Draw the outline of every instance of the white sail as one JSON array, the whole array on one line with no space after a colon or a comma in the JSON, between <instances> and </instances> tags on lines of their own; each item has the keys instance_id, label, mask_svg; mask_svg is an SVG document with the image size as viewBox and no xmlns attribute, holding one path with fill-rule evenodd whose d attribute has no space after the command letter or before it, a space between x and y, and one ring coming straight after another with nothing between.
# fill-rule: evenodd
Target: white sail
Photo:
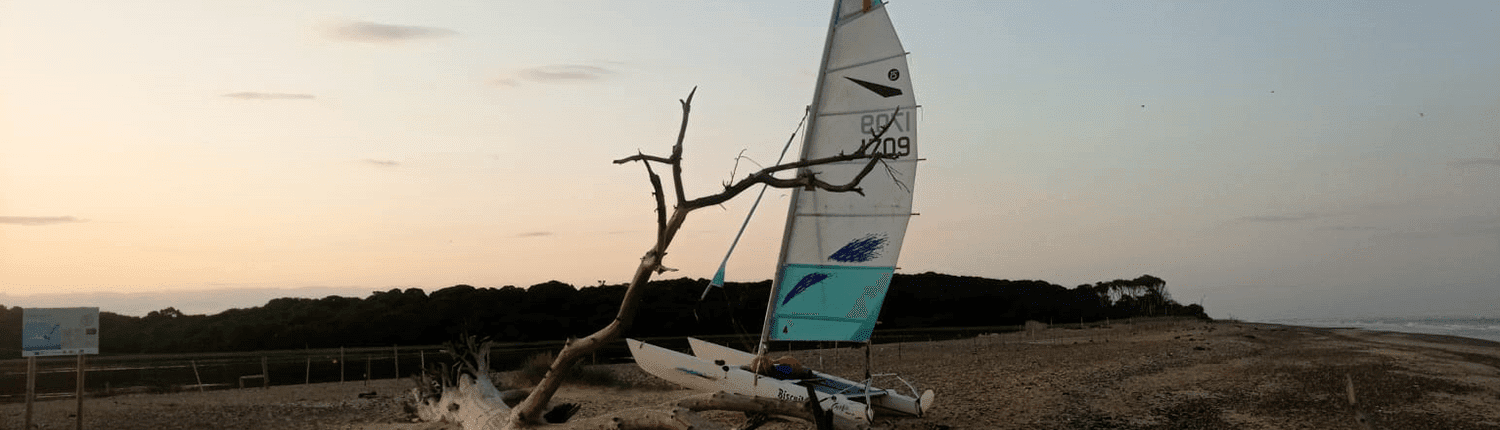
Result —
<instances>
[{"instance_id":1,"label":"white sail","mask_svg":"<svg viewBox=\"0 0 1500 430\"><path fill-rule=\"evenodd\" d=\"M916 105L905 53L883 5L879 0L840 0L836 3L801 156L802 161L854 152L888 122L891 126L874 146L877 152L898 155L865 177L860 184L864 193L794 190L763 338L778 340L814 340L867 341L887 292L910 217L917 156ZM824 182L839 184L852 180L869 160L849 162L809 168Z\"/></svg>"}]
</instances>

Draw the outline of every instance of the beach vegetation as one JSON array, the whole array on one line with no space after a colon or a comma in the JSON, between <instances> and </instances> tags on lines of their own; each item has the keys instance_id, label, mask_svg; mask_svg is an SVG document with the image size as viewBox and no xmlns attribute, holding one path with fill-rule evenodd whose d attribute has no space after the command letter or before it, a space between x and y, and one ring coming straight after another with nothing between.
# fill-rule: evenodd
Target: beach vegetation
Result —
<instances>
[{"instance_id":1,"label":"beach vegetation","mask_svg":"<svg viewBox=\"0 0 1500 430\"><path fill-rule=\"evenodd\" d=\"M513 286L494 287L454 286L428 293L416 288L376 291L365 297L279 298L257 307L233 309L211 315L188 314L171 307L139 317L101 311L101 353L108 355L254 351L439 344L463 333L481 334L505 344L553 341L587 335L591 328L608 325L627 289L623 283L578 287L556 280L524 288ZM1166 290L1165 282L1151 275L1081 285L1071 289L1040 280L1008 280L927 272L894 276L876 335L906 329L1018 326L1029 320L1059 323L1097 322L1152 316L1207 317L1202 305L1176 303ZM727 283L700 303L698 298L708 280L699 278L654 279L642 288L653 299L643 304L632 328L632 336L646 338L745 334L761 324L771 281ZM22 308L0 306L0 336L20 337ZM19 350L0 351L12 358L19 358Z\"/></svg>"}]
</instances>

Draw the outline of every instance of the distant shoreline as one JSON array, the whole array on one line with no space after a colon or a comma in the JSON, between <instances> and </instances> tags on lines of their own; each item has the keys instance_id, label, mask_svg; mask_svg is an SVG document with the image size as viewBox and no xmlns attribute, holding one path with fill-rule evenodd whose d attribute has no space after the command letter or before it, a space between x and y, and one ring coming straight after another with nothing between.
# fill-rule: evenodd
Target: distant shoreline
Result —
<instances>
[{"instance_id":1,"label":"distant shoreline","mask_svg":"<svg viewBox=\"0 0 1500 430\"><path fill-rule=\"evenodd\" d=\"M1340 328L1370 330L1377 331L1459 337L1495 342L1500 342L1500 318L1480 317L1363 317L1361 318L1305 318L1256 321L1262 323L1321 328Z\"/></svg>"}]
</instances>

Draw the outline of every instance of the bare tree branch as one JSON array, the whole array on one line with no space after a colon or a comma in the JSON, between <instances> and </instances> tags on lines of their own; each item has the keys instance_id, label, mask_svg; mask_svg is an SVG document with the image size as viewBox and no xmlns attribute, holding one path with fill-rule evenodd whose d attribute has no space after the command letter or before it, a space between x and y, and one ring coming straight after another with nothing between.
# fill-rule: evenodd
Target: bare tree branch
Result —
<instances>
[{"instance_id":1,"label":"bare tree branch","mask_svg":"<svg viewBox=\"0 0 1500 430\"><path fill-rule=\"evenodd\" d=\"M735 159L735 163L731 170L730 175L731 180L736 174L738 170L738 167L741 161L747 161L756 165L756 167L764 168L764 166L757 162L752 158L745 155L744 154L747 150L742 149ZM730 181L726 181L721 184L725 187L732 185Z\"/></svg>"},{"instance_id":2,"label":"bare tree branch","mask_svg":"<svg viewBox=\"0 0 1500 430\"><path fill-rule=\"evenodd\" d=\"M857 186L876 164L884 160L897 158L898 154L884 154L871 151L872 147L877 144L894 123L900 110L898 106L885 124L872 132L871 138L867 140L852 154L839 153L839 155L781 164L761 169L717 194L680 201L677 210L688 211L719 204L729 200L756 184L763 184L776 188L791 188L800 187L835 192L854 192L863 195L862 189ZM855 178L843 184L835 185L821 180L811 173L790 179L775 178L772 174L782 171L857 160L866 159L871 160ZM676 165L671 159L640 154L614 161L617 164L633 161L653 161ZM680 159L680 150L681 140L674 147L674 158ZM680 181L674 186L681 190ZM685 104L684 121L687 117Z\"/></svg>"},{"instance_id":3,"label":"bare tree branch","mask_svg":"<svg viewBox=\"0 0 1500 430\"><path fill-rule=\"evenodd\" d=\"M845 154L781 164L761 169L717 194L702 197L688 201L681 207L690 210L719 204L731 199L756 184L763 184L776 188L791 188L800 187L835 192L854 192L863 195L862 189L857 186L873 169L876 164L888 159L894 159L899 156L895 154L886 154L870 151L873 145L878 142L893 124L898 108L884 125L872 133L872 137L865 142L852 154ZM772 174L782 171L858 160L866 159L870 160L856 176L844 184L834 185L821 180L810 172L790 179L775 178Z\"/></svg>"},{"instance_id":4,"label":"bare tree branch","mask_svg":"<svg viewBox=\"0 0 1500 430\"><path fill-rule=\"evenodd\" d=\"M638 153L639 154L621 159L615 160L612 162L615 164L622 164L633 161L647 161L665 164L670 164L673 162L666 158L656 156L652 156Z\"/></svg>"},{"instance_id":5,"label":"bare tree branch","mask_svg":"<svg viewBox=\"0 0 1500 430\"><path fill-rule=\"evenodd\" d=\"M881 162L888 176L896 186L908 192L912 191L908 184L902 181L898 175L896 168L889 163Z\"/></svg>"},{"instance_id":6,"label":"bare tree branch","mask_svg":"<svg viewBox=\"0 0 1500 430\"><path fill-rule=\"evenodd\" d=\"M810 107L804 110L804 116L800 119L798 124L791 133L783 149L782 156L784 157L785 153L789 148L791 144L795 139L798 133L802 128L810 114ZM742 150L735 160L735 166L732 168L730 176L731 182L737 172L740 160L747 160L759 167L763 168L765 167L751 158L744 155L745 150ZM731 183L729 180L723 183L723 187L729 187ZM781 158L778 158L777 162L781 163Z\"/></svg>"},{"instance_id":7,"label":"bare tree branch","mask_svg":"<svg viewBox=\"0 0 1500 430\"><path fill-rule=\"evenodd\" d=\"M651 252L658 258L664 256L665 245L664 240L666 228L666 212L664 192L660 177L651 170L650 163L643 163L648 173L649 179L654 191L653 194L656 204L656 210L658 228L657 233L657 243Z\"/></svg>"},{"instance_id":8,"label":"bare tree branch","mask_svg":"<svg viewBox=\"0 0 1500 430\"><path fill-rule=\"evenodd\" d=\"M880 140L893 124L900 111L900 106L894 109L892 114L885 124L878 130L872 130L871 139L864 142L856 152L859 153L865 153L871 146L880 142Z\"/></svg>"},{"instance_id":9,"label":"bare tree branch","mask_svg":"<svg viewBox=\"0 0 1500 430\"><path fill-rule=\"evenodd\" d=\"M872 130L871 134L872 138L866 142L865 146L879 141L885 132L893 125L896 115L901 110L898 106L885 125L878 131ZM882 162L887 174L897 186L908 192L911 192L910 187L900 179L894 167L889 164Z\"/></svg>"},{"instance_id":10,"label":"bare tree branch","mask_svg":"<svg viewBox=\"0 0 1500 430\"><path fill-rule=\"evenodd\" d=\"M676 196L676 200L677 206L681 206L686 200L682 178L682 162L683 143L688 123L692 99L696 92L696 85L685 100L679 100L682 111L682 117L679 134L672 150L672 154L670 159L673 170L674 189Z\"/></svg>"},{"instance_id":11,"label":"bare tree branch","mask_svg":"<svg viewBox=\"0 0 1500 430\"><path fill-rule=\"evenodd\" d=\"M757 172L727 188L721 193L702 197L688 201L683 207L689 209L693 209L720 204L731 199L756 184L763 184L775 188L803 188L818 189L833 192L854 192L862 194L862 189L857 185L886 155L848 154L770 167ZM794 165L813 166L861 159L870 160L860 172L847 183L836 185L828 183L811 174L788 179L778 178L772 175L773 172L799 167Z\"/></svg>"}]
</instances>

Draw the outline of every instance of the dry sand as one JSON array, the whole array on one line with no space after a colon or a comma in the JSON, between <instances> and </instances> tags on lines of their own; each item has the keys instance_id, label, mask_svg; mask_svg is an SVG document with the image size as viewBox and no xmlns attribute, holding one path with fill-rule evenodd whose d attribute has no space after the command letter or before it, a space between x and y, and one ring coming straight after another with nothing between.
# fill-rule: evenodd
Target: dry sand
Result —
<instances>
[{"instance_id":1,"label":"dry sand","mask_svg":"<svg viewBox=\"0 0 1500 430\"><path fill-rule=\"evenodd\" d=\"M1500 429L1500 343L1437 336L1225 322L1211 323L1178 321L1115 325L1108 329L1048 330L1030 335L1018 333L964 340L878 345L874 357L877 370L900 373L920 388L938 392L936 406L927 418L878 417L877 426L909 429ZM85 427L92 429L454 429L450 424L412 423L400 404L411 382L385 379L366 386L361 382L151 395L128 395L85 399ZM556 400L582 404L581 416L593 416L612 409L657 405L695 392L668 388L630 365L612 366L625 379L638 381L639 389L564 387ZM862 349L791 352L805 364L848 376L859 375L864 362ZM39 402L34 420L47 429L72 428L74 399ZM20 428L23 404L0 405L0 428ZM763 429L807 429L806 422L781 422ZM378 397L362 400L357 394L371 391ZM1353 384L1355 404L1349 402L1349 381ZM720 413L718 419L737 419L737 414Z\"/></svg>"}]
</instances>

